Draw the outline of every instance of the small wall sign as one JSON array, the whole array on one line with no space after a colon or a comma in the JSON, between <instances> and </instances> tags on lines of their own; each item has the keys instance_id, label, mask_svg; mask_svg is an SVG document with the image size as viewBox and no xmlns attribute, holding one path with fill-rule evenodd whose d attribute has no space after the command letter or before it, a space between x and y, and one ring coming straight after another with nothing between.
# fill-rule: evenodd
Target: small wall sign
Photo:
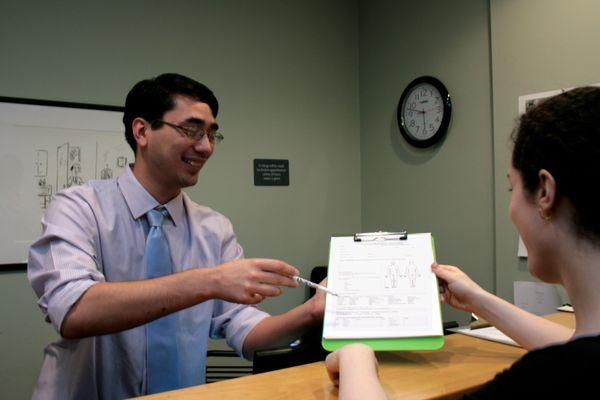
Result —
<instances>
[{"instance_id":1,"label":"small wall sign","mask_svg":"<svg viewBox=\"0 0 600 400\"><path fill-rule=\"evenodd\" d=\"M254 159L254 186L289 186L289 160L265 159Z\"/></svg>"}]
</instances>

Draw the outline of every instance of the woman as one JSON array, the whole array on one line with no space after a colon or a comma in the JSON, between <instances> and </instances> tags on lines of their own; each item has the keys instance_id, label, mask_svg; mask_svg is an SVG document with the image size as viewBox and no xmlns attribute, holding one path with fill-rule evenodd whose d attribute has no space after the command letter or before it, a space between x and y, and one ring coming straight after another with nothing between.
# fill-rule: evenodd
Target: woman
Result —
<instances>
[{"instance_id":1,"label":"woman","mask_svg":"<svg viewBox=\"0 0 600 400\"><path fill-rule=\"evenodd\" d=\"M572 330L522 310L484 290L456 267L434 263L431 268L441 283L442 300L455 308L481 316L530 351L508 369L466 398L536 398L565 396L572 398L587 387L594 393L597 389L596 381L600 366L600 205L597 194L597 180L600 175L600 88L585 87L572 90L549 99L523 115L513 135L514 146L508 178L511 195L509 214L528 250L528 264L530 273L544 282L563 284L575 309L576 329ZM366 346L355 344L343 348L327 357L326 364L331 378L340 388L340 398L384 399L385 394L377 379L377 362L372 351Z\"/></svg>"}]
</instances>

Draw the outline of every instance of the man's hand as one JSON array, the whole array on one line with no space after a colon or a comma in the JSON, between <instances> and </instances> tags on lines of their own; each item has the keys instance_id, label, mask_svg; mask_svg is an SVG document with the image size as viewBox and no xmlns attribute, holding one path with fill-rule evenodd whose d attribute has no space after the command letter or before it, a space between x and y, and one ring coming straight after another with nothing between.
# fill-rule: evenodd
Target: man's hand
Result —
<instances>
[{"instance_id":1,"label":"man's hand","mask_svg":"<svg viewBox=\"0 0 600 400\"><path fill-rule=\"evenodd\" d=\"M282 261L270 259L241 259L217 266L215 270L213 292L212 297L236 303L247 304L255 304L260 302L266 297L278 296L282 293L281 286L294 287L298 285L291 277L300 273L297 269Z\"/></svg>"},{"instance_id":2,"label":"man's hand","mask_svg":"<svg viewBox=\"0 0 600 400\"><path fill-rule=\"evenodd\" d=\"M311 316L317 321L321 321L323 319L325 304L325 299L326 293L320 290L316 290L315 295L305 302L309 307L309 312ZM327 279L325 278L320 283L320 285L327 287Z\"/></svg>"},{"instance_id":3,"label":"man's hand","mask_svg":"<svg viewBox=\"0 0 600 400\"><path fill-rule=\"evenodd\" d=\"M246 337L244 344L244 353L249 359L256 350L267 348L274 348L288 344L300 337L309 329L319 323L323 318L325 299L324 292L317 290L316 294L304 303L283 314L266 318L257 324L249 333ZM326 280L323 280L320 284L325 285Z\"/></svg>"}]
</instances>

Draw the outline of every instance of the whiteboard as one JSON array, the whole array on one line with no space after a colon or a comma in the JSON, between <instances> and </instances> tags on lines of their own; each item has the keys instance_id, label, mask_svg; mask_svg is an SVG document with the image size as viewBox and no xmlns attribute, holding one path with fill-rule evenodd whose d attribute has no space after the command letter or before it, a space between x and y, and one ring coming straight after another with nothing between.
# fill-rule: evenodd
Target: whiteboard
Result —
<instances>
[{"instance_id":1,"label":"whiteboard","mask_svg":"<svg viewBox=\"0 0 600 400\"><path fill-rule=\"evenodd\" d=\"M95 179L107 179L118 176L128 164L133 162L134 156L124 137L124 130L122 120L123 108L119 107L10 98L0 97L0 207L2 218L0 225L0 264L16 264L26 262L28 248L41 234L41 218L54 194L63 189Z\"/></svg>"}]
</instances>

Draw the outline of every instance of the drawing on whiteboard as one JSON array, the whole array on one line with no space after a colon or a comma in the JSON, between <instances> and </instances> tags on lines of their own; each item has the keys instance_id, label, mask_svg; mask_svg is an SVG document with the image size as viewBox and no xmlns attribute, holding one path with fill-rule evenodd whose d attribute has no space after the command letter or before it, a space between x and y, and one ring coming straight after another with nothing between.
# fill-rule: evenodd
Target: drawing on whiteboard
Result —
<instances>
[{"instance_id":1,"label":"drawing on whiteboard","mask_svg":"<svg viewBox=\"0 0 600 400\"><path fill-rule=\"evenodd\" d=\"M38 192L38 196L40 199L40 206L42 209L46 209L51 199L52 195L52 185L47 185L46 178L40 178L38 181L38 186L39 190Z\"/></svg>"},{"instance_id":2,"label":"drawing on whiteboard","mask_svg":"<svg viewBox=\"0 0 600 400\"><path fill-rule=\"evenodd\" d=\"M79 162L75 162L70 166L69 171L70 173L68 177L67 183L68 187L74 186L76 185L80 185L84 183L83 178L80 176L81 172L81 165Z\"/></svg>"},{"instance_id":3,"label":"drawing on whiteboard","mask_svg":"<svg viewBox=\"0 0 600 400\"><path fill-rule=\"evenodd\" d=\"M35 177L39 178L37 183L38 185L38 195L40 202L40 206L42 209L46 209L52 195L52 185L47 185L48 161L48 150L36 150L35 173Z\"/></svg>"},{"instance_id":4,"label":"drawing on whiteboard","mask_svg":"<svg viewBox=\"0 0 600 400\"><path fill-rule=\"evenodd\" d=\"M35 161L36 172L35 177L45 177L47 176L48 166L48 151L44 150L36 150L36 163Z\"/></svg>"},{"instance_id":5,"label":"drawing on whiteboard","mask_svg":"<svg viewBox=\"0 0 600 400\"><path fill-rule=\"evenodd\" d=\"M82 184L84 181L80 174L81 174L81 148L77 146L71 146L70 143L65 143L57 148L57 189L61 190L69 187Z\"/></svg>"},{"instance_id":6,"label":"drawing on whiteboard","mask_svg":"<svg viewBox=\"0 0 600 400\"><path fill-rule=\"evenodd\" d=\"M121 145L113 146L102 146L97 142L90 146L89 142L84 145L79 144L75 145L70 142L66 142L56 147L56 161L52 160L51 151L44 149L35 150L34 168L33 172L36 182L40 208L46 209L51 200L54 193L73 186L80 185L90 179L110 179L119 175L126 166L128 157L123 154L125 150ZM56 169L56 176L53 175ZM50 182L55 182L55 186Z\"/></svg>"},{"instance_id":7,"label":"drawing on whiteboard","mask_svg":"<svg viewBox=\"0 0 600 400\"><path fill-rule=\"evenodd\" d=\"M114 148L107 148L102 150L101 152L98 148L97 151L96 163L99 167L104 166L99 172L99 179L110 179L116 176L126 167L127 163L127 157L122 155L122 149Z\"/></svg>"},{"instance_id":8,"label":"drawing on whiteboard","mask_svg":"<svg viewBox=\"0 0 600 400\"><path fill-rule=\"evenodd\" d=\"M111 179L113 176L113 172L111 168L106 164L105 168L101 170L100 179Z\"/></svg>"}]
</instances>

